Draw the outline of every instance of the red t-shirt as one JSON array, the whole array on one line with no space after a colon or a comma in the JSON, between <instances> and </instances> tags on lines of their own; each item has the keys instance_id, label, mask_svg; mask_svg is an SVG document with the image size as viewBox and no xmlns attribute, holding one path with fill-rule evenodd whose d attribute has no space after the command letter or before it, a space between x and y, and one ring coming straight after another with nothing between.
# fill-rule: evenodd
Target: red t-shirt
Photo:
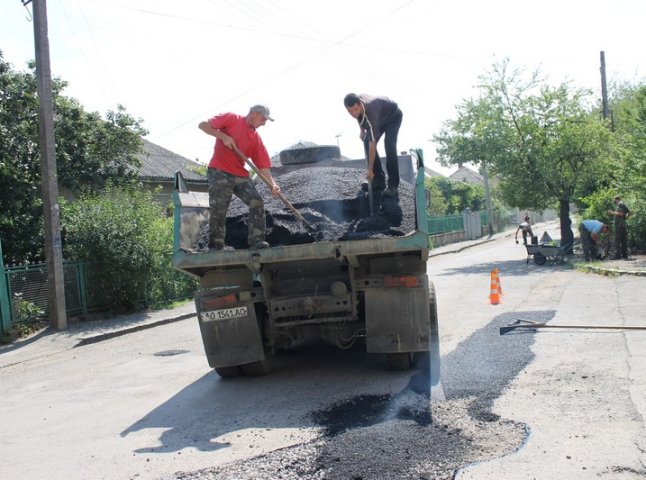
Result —
<instances>
[{"instance_id":1,"label":"red t-shirt","mask_svg":"<svg viewBox=\"0 0 646 480\"><path fill-rule=\"evenodd\" d=\"M252 160L255 165L261 169L271 167L270 157L260 137L255 129L247 124L245 117L232 113L224 113L211 118L207 121L214 128L219 130L233 138L240 151ZM219 169L231 174L244 177L249 176L248 171L244 168L245 162L239 158L235 151L226 147L222 141L216 140L214 151L208 167Z\"/></svg>"}]
</instances>

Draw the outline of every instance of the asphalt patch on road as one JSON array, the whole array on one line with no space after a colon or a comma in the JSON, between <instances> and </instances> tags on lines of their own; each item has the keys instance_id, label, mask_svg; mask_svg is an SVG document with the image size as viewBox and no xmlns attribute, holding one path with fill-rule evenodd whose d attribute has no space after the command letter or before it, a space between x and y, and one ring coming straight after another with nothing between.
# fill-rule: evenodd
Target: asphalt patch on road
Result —
<instances>
[{"instance_id":1,"label":"asphalt patch on road","mask_svg":"<svg viewBox=\"0 0 646 480\"><path fill-rule=\"evenodd\" d=\"M312 414L313 421L324 428L324 434L328 436L335 436L352 429L371 426L389 419L410 420L422 426L428 426L431 422L430 398L425 395L417 395L412 392L403 392L398 395L361 395L337 403L327 408L317 411ZM403 398L407 393L409 398Z\"/></svg>"},{"instance_id":2,"label":"asphalt patch on road","mask_svg":"<svg viewBox=\"0 0 646 480\"><path fill-rule=\"evenodd\" d=\"M531 349L534 341L533 330L519 330L500 336L500 328L512 323L521 318L525 320L539 322L549 322L554 316L556 311L544 311L512 312L500 315L487 325L475 332L442 360L442 383L446 399L474 398L470 413L474 418L491 419L496 416L491 412L495 399L499 397L509 384L535 357Z\"/></svg>"},{"instance_id":3,"label":"asphalt patch on road","mask_svg":"<svg viewBox=\"0 0 646 480\"><path fill-rule=\"evenodd\" d=\"M368 394L352 397L311 413L311 417L321 428L322 437L314 441L278 450L243 461L200 471L179 473L171 479L266 480L393 480L453 480L465 466L510 454L522 446L528 434L526 425L501 417L492 411L493 403L534 357L531 349L535 331L520 330L501 336L500 328L520 318L533 321L549 321L555 316L553 310L502 314L461 342L454 351L442 358L442 381L436 388L443 388L446 400L431 402L432 395L414 392L407 386L397 394ZM419 366L411 373L411 379L430 370ZM426 417L419 414L425 410L429 413Z\"/></svg>"},{"instance_id":4,"label":"asphalt patch on road","mask_svg":"<svg viewBox=\"0 0 646 480\"><path fill-rule=\"evenodd\" d=\"M368 193L361 188L366 172L352 168L326 167L309 167L285 174L276 179L284 196L312 227L309 227L296 216L289 207L278 198L272 196L265 184L257 183L257 189L264 201L267 227L265 238L272 247L320 242L354 240L403 236L415 231L416 225L414 187L402 180L396 197L383 196L383 190L374 190L373 195L373 212L371 216ZM236 249L248 248L248 207L234 195L227 214L225 244ZM209 225L202 224L194 249L200 250L208 244Z\"/></svg>"}]
</instances>

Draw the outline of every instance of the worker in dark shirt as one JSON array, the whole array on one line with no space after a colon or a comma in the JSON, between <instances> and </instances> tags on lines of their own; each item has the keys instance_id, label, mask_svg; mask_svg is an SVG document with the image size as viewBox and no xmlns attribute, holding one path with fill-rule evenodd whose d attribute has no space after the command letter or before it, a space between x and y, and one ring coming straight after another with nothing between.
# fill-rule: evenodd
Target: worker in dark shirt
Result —
<instances>
[{"instance_id":1,"label":"worker in dark shirt","mask_svg":"<svg viewBox=\"0 0 646 480\"><path fill-rule=\"evenodd\" d=\"M367 173L366 177L369 182L375 182L371 185L377 190L385 188L384 195L390 197L394 197L398 194L399 178L397 139L403 116L396 102L384 96L375 96L351 93L345 96L344 104L350 115L358 121L360 128L360 137L364 144L364 148L367 161ZM388 174L387 183L377 150L377 143L383 134L385 138L384 143L386 154L386 169Z\"/></svg>"},{"instance_id":2,"label":"worker in dark shirt","mask_svg":"<svg viewBox=\"0 0 646 480\"><path fill-rule=\"evenodd\" d=\"M527 237L533 237L533 234L531 226L529 222L530 218L526 213L523 222L519 224L515 234L515 240L518 245L518 235L519 231L522 231L522 237L524 245L527 245Z\"/></svg>"},{"instance_id":3,"label":"worker in dark shirt","mask_svg":"<svg viewBox=\"0 0 646 480\"><path fill-rule=\"evenodd\" d=\"M621 196L618 195L614 197L614 202L616 206L616 210L608 210L608 214L614 217L615 254L614 259L628 259L627 232L626 220L630 214L630 210L621 199Z\"/></svg>"}]
</instances>

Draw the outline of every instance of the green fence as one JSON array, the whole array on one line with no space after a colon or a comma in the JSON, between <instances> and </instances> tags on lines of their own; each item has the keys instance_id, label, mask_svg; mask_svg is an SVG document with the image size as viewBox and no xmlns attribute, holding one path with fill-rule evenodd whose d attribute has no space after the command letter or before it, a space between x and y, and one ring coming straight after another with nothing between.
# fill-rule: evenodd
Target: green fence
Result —
<instances>
[{"instance_id":1,"label":"green fence","mask_svg":"<svg viewBox=\"0 0 646 480\"><path fill-rule=\"evenodd\" d=\"M45 316L48 308L48 277L46 264L35 264L25 266L9 267L4 270L4 276L6 280L6 291L9 299L10 317L11 323L17 323L36 320ZM70 315L87 312L87 307L85 291L85 272L84 265L80 263L64 262L63 267L66 310Z\"/></svg>"},{"instance_id":2,"label":"green fence","mask_svg":"<svg viewBox=\"0 0 646 480\"><path fill-rule=\"evenodd\" d=\"M8 286L4 268L2 248L2 244L0 241L0 336L4 336L9 330L11 325L10 296L8 293Z\"/></svg>"},{"instance_id":3,"label":"green fence","mask_svg":"<svg viewBox=\"0 0 646 480\"><path fill-rule=\"evenodd\" d=\"M430 216L427 218L429 235L432 235L457 231L464 230L463 215L452 215L450 216Z\"/></svg>"},{"instance_id":4,"label":"green fence","mask_svg":"<svg viewBox=\"0 0 646 480\"><path fill-rule=\"evenodd\" d=\"M39 264L8 267L4 268L0 259L0 338L8 333L12 325L36 321L47 318L48 302L48 285L47 264ZM110 305L98 304L97 295L93 293L93 278L101 273L80 262L64 262L63 266L66 313L71 316L96 311L109 311ZM188 298L193 294L194 288L187 287L185 282L178 282L173 285L165 285L164 292L169 297L164 300L169 302ZM150 306L150 300L145 298L141 300L142 309ZM185 275L173 270L180 278L185 279ZM173 269L169 258L168 269Z\"/></svg>"}]
</instances>

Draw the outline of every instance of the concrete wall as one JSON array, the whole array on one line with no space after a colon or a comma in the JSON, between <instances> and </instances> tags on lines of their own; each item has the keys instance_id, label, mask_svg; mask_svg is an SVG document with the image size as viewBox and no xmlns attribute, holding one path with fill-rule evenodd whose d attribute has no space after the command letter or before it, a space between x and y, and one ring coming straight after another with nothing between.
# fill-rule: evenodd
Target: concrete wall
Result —
<instances>
[{"instance_id":1,"label":"concrete wall","mask_svg":"<svg viewBox=\"0 0 646 480\"><path fill-rule=\"evenodd\" d=\"M465 231L456 231L454 232L444 233L430 236L432 248L437 248L444 245L455 243L467 240Z\"/></svg>"}]
</instances>

